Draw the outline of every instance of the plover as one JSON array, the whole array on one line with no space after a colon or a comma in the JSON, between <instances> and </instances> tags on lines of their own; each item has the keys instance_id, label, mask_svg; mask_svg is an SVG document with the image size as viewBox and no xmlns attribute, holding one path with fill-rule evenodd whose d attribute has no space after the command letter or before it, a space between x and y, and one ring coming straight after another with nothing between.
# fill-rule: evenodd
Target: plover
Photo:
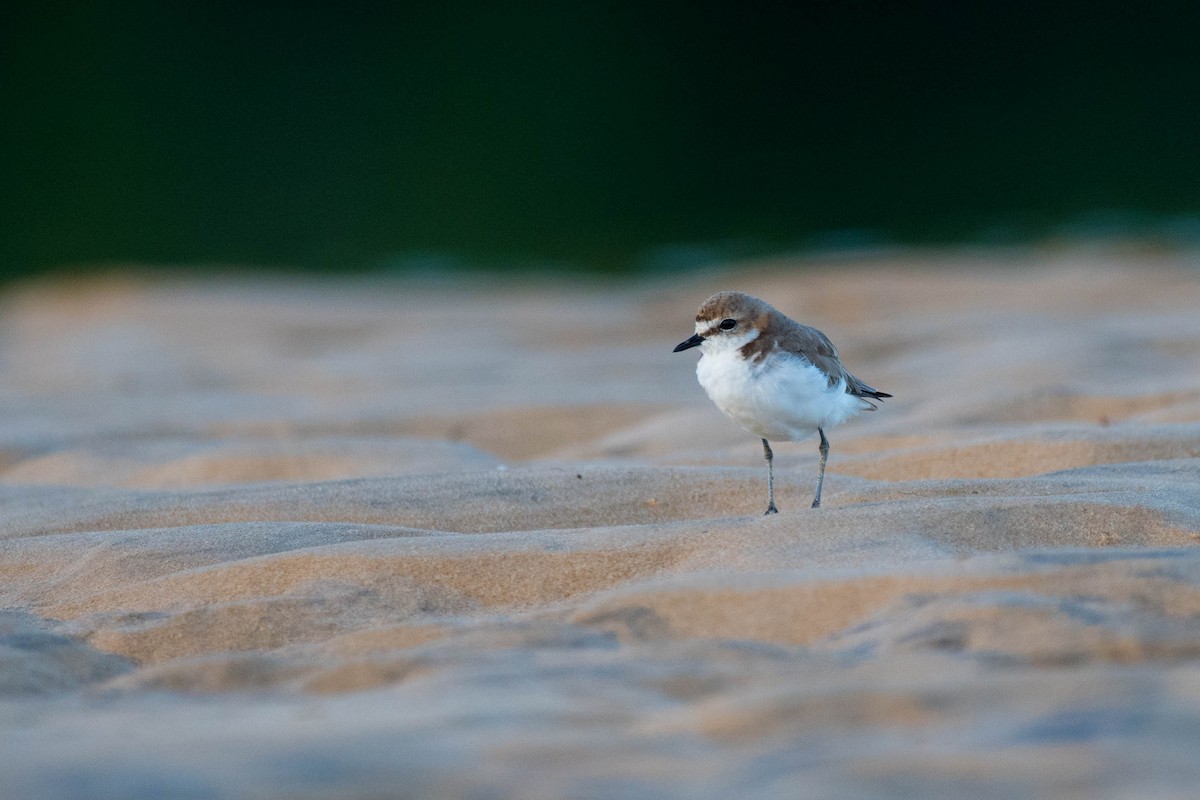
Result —
<instances>
[{"instance_id":1,"label":"plover","mask_svg":"<svg viewBox=\"0 0 1200 800\"><path fill-rule=\"evenodd\" d=\"M697 365L697 379L716 406L739 426L761 438L768 469L768 515L779 512L774 501L773 456L770 440L795 441L817 433L821 458L813 508L819 507L829 447L825 431L862 411L877 410L872 401L892 397L863 383L844 368L833 344L820 330L795 322L764 301L741 292L721 292L704 301L696 315L695 334L675 347L674 353L700 346L702 355Z\"/></svg>"}]
</instances>

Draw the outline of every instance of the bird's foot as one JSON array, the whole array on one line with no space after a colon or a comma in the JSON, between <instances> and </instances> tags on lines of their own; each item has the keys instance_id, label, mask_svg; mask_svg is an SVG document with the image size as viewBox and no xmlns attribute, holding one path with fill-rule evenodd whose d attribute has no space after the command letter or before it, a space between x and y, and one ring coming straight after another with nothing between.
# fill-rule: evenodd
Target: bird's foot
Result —
<instances>
[{"instance_id":1,"label":"bird's foot","mask_svg":"<svg viewBox=\"0 0 1200 800\"><path fill-rule=\"evenodd\" d=\"M775 514L779 513L777 508L773 502L769 504L768 509L764 512L764 516L767 515Z\"/></svg>"},{"instance_id":2,"label":"bird's foot","mask_svg":"<svg viewBox=\"0 0 1200 800\"><path fill-rule=\"evenodd\" d=\"M811 508L819 508L820 506L820 499L818 498L813 500L813 504L812 502Z\"/></svg>"}]
</instances>

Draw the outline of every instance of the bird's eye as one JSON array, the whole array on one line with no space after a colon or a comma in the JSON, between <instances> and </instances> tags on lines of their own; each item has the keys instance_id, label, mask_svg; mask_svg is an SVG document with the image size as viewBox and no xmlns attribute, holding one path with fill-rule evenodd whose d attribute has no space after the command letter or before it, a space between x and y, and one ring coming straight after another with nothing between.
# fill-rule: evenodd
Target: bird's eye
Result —
<instances>
[{"instance_id":1,"label":"bird's eye","mask_svg":"<svg viewBox=\"0 0 1200 800\"><path fill-rule=\"evenodd\" d=\"M725 319L720 323L719 328L722 330L728 331L733 329L737 325L736 320L732 319Z\"/></svg>"}]
</instances>

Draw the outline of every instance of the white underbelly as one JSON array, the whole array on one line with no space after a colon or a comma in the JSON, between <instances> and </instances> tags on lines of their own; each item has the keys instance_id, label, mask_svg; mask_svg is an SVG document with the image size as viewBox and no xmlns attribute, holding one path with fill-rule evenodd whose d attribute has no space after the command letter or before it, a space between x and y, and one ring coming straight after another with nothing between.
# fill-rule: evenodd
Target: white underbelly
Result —
<instances>
[{"instance_id":1,"label":"white underbelly","mask_svg":"<svg viewBox=\"0 0 1200 800\"><path fill-rule=\"evenodd\" d=\"M729 353L704 354L697 364L697 378L714 404L737 424L757 436L770 440L798 440L814 434L818 428L831 428L867 407L861 399L847 393L844 381L830 388L825 373L802 359L791 357L768 359L761 365L751 364L734 351Z\"/></svg>"}]
</instances>

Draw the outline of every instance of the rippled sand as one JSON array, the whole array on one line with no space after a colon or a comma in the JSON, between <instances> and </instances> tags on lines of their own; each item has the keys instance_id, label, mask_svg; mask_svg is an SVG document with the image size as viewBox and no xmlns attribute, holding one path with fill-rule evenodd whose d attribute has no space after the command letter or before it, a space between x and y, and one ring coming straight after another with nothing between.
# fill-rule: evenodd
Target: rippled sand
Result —
<instances>
[{"instance_id":1,"label":"rippled sand","mask_svg":"<svg viewBox=\"0 0 1200 800\"><path fill-rule=\"evenodd\" d=\"M855 261L754 263L679 279L603 286L562 283L159 281L117 277L19 286L0 299L0 784L11 797L945 798L1194 797L1200 771L1200 269L1144 254L1047 253L1003 260L965 254ZM764 517L765 473L758 442L719 415L694 380L695 353L673 354L701 300L720 288L750 291L832 336L853 372L896 398L834 431L823 509L809 510L817 461L816 441L776 447L778 516Z\"/></svg>"}]
</instances>

